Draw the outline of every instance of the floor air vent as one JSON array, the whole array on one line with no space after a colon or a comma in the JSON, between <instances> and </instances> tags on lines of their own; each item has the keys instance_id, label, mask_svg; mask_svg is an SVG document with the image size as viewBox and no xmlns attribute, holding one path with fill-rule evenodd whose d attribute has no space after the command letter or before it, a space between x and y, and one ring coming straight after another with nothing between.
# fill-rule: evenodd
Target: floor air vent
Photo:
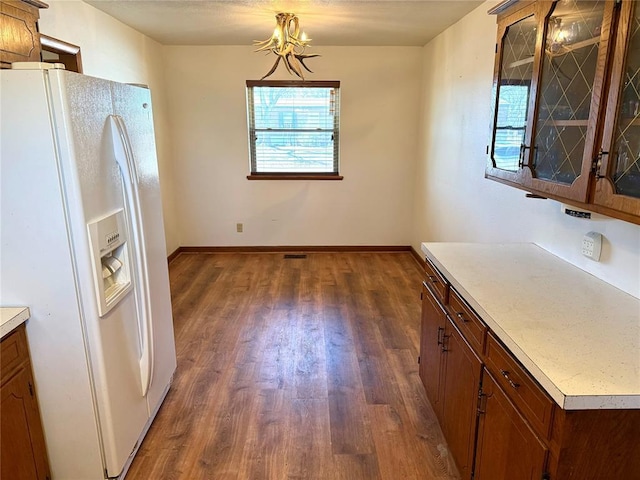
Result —
<instances>
[{"instance_id":1,"label":"floor air vent","mask_svg":"<svg viewBox=\"0 0 640 480\"><path fill-rule=\"evenodd\" d=\"M308 255L304 254L284 254L284 259L306 259Z\"/></svg>"}]
</instances>

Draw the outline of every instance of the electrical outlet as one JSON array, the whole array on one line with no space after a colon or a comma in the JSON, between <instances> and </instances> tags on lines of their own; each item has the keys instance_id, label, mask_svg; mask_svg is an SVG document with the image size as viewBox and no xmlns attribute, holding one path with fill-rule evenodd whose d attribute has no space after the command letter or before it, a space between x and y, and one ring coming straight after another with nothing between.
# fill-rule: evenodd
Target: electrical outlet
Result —
<instances>
[{"instance_id":1,"label":"electrical outlet","mask_svg":"<svg viewBox=\"0 0 640 480\"><path fill-rule=\"evenodd\" d=\"M602 240L602 235L597 232L589 232L583 236L582 245L582 254L587 257L595 261L599 261L601 252Z\"/></svg>"},{"instance_id":2,"label":"electrical outlet","mask_svg":"<svg viewBox=\"0 0 640 480\"><path fill-rule=\"evenodd\" d=\"M243 231L243 223L237 223L236 226L237 233L242 233Z\"/></svg>"}]
</instances>

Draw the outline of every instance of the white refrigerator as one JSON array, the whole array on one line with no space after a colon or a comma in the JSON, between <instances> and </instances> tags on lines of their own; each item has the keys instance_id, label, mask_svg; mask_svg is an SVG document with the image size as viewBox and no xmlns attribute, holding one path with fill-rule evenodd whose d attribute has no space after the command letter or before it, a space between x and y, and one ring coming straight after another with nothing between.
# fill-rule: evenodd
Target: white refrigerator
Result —
<instances>
[{"instance_id":1,"label":"white refrigerator","mask_svg":"<svg viewBox=\"0 0 640 480\"><path fill-rule=\"evenodd\" d=\"M27 332L50 466L54 480L86 480L123 477L168 391L176 366L176 360L166 252L150 95L147 88L116 83L66 71L47 64L14 64L14 70L0 70L0 305L30 307Z\"/></svg>"}]
</instances>

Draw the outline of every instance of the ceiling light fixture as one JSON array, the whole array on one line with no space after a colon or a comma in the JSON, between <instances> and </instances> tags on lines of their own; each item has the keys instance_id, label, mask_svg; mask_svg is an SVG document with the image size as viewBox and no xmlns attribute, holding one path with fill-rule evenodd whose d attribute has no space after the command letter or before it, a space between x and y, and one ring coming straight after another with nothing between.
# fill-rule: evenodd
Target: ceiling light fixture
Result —
<instances>
[{"instance_id":1,"label":"ceiling light fixture","mask_svg":"<svg viewBox=\"0 0 640 480\"><path fill-rule=\"evenodd\" d=\"M258 47L256 52L265 51L270 51L277 55L277 59L272 67L269 71L261 80L269 76L274 73L282 59L288 72L296 75L304 80L302 67L309 72L313 73L304 63L304 59L320 56L319 54L305 54L304 52L311 40L307 38L306 34L300 31L299 21L297 15L290 13L277 13L276 18L277 24L272 36L268 39L263 41L254 41L254 46Z\"/></svg>"}]
</instances>

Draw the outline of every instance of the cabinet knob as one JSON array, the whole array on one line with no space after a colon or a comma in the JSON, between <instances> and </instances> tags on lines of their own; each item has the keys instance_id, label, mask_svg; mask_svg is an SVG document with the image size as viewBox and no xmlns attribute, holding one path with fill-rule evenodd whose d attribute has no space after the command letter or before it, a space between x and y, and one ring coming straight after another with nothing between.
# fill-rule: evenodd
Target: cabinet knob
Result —
<instances>
[{"instance_id":1,"label":"cabinet knob","mask_svg":"<svg viewBox=\"0 0 640 480\"><path fill-rule=\"evenodd\" d=\"M433 276L434 275L429 275L428 277L431 282L434 283L438 283L438 281L437 277Z\"/></svg>"},{"instance_id":2,"label":"cabinet knob","mask_svg":"<svg viewBox=\"0 0 640 480\"><path fill-rule=\"evenodd\" d=\"M467 323L469 320L464 317L464 312L456 312L457 317L462 321L462 322Z\"/></svg>"}]
</instances>

